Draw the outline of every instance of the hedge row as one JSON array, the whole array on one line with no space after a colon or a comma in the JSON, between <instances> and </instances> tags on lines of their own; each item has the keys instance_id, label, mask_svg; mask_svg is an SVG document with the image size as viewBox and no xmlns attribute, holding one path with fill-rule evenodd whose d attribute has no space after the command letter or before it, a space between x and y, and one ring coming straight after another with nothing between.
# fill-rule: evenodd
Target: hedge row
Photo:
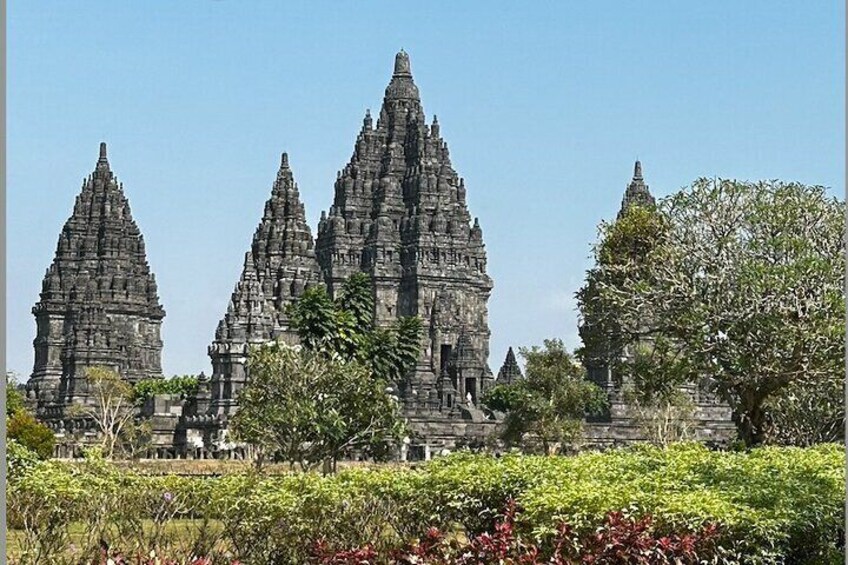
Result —
<instances>
[{"instance_id":1,"label":"hedge row","mask_svg":"<svg viewBox=\"0 0 848 565\"><path fill-rule=\"evenodd\" d=\"M842 446L826 445L809 448L760 448L747 453L714 452L696 444L681 444L665 449L644 446L568 457L492 456L455 454L413 469L346 470L332 477L300 473L270 477L246 472L212 479L143 476L95 458L75 467L54 461L14 463L7 492L8 515L26 558L60 563L72 542L81 552L94 551L101 539L128 551L167 547L184 555L224 555L249 563L306 563L315 541L339 550L372 544L376 547L393 547L423 535L431 527L464 536L492 530L495 520L512 499L517 505L516 530L542 543L553 538L558 525L565 522L574 526L575 537L597 529L612 510L633 517L651 516L659 533L694 531L710 523L719 526L719 557L723 563L827 563L841 552L844 529L844 452ZM83 539L73 539L74 524L85 524Z\"/></svg>"}]
</instances>

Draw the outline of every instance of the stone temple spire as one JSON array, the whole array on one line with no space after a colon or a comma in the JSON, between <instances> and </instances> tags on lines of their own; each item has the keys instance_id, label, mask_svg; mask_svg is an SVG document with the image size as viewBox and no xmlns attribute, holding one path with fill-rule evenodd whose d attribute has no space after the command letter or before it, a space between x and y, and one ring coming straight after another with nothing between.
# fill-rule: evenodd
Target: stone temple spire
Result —
<instances>
[{"instance_id":1,"label":"stone temple spire","mask_svg":"<svg viewBox=\"0 0 848 565\"><path fill-rule=\"evenodd\" d=\"M352 273L367 272L374 284L374 318L379 325L390 324L399 317L416 315L429 322L429 341L414 373L400 388L405 400L422 409L451 410L452 390L470 392L475 403L495 380L488 364L489 344L487 301L493 284L486 271L487 262L481 227L472 217L467 206L465 185L452 166L446 141L442 137L442 125L434 118L428 126L407 53L401 50L395 57L392 73L374 129L370 123L359 130L352 157L336 179L333 203L319 223L315 253L331 295ZM462 383L446 386L452 377L451 361L460 346L475 359L464 361Z\"/></svg>"},{"instance_id":2,"label":"stone temple spire","mask_svg":"<svg viewBox=\"0 0 848 565\"><path fill-rule=\"evenodd\" d=\"M244 359L249 345L279 338L292 342L296 341L296 336L290 327L286 308L309 286L321 283L320 271L315 258L314 243L287 154L283 152L279 169L261 219L255 231L250 250L246 254L242 273L234 291L224 318L219 323L213 343L208 350L213 366L211 381L212 395L212 409L218 412L230 413L235 407L234 396L246 381Z\"/></svg>"},{"instance_id":3,"label":"stone temple spire","mask_svg":"<svg viewBox=\"0 0 848 565\"><path fill-rule=\"evenodd\" d=\"M510 384L518 379L523 378L522 372L518 364L512 347L509 347L505 360L497 375L496 384Z\"/></svg>"},{"instance_id":4,"label":"stone temple spire","mask_svg":"<svg viewBox=\"0 0 848 565\"><path fill-rule=\"evenodd\" d=\"M108 161L107 156L107 146L105 142L100 142L100 149L99 158L96 166L96 170L110 170Z\"/></svg>"},{"instance_id":5,"label":"stone temple spire","mask_svg":"<svg viewBox=\"0 0 848 565\"><path fill-rule=\"evenodd\" d=\"M417 86L414 84L409 56L403 49L395 55L394 71L389 85L386 90L386 98L391 99L396 99L419 100L419 92Z\"/></svg>"},{"instance_id":6,"label":"stone temple spire","mask_svg":"<svg viewBox=\"0 0 848 565\"><path fill-rule=\"evenodd\" d=\"M54 416L61 419L63 407L85 399L85 369L101 364L113 368L127 381L161 377L161 349L160 326L165 313L159 301L155 278L148 265L143 237L131 214L129 203L108 162L106 144L101 142L98 161L92 174L85 179L71 214L60 234L54 259L44 277L40 299L33 309L37 325L37 335L34 341L35 359L33 372L27 386L31 394L37 397L39 414L47 419Z\"/></svg>"},{"instance_id":7,"label":"stone temple spire","mask_svg":"<svg viewBox=\"0 0 848 565\"><path fill-rule=\"evenodd\" d=\"M655 206L655 199L650 193L648 185L644 183L641 163L638 159L635 163L633 177L625 192L622 202L618 217L622 217L631 206L636 205L646 207L651 207Z\"/></svg>"}]
</instances>

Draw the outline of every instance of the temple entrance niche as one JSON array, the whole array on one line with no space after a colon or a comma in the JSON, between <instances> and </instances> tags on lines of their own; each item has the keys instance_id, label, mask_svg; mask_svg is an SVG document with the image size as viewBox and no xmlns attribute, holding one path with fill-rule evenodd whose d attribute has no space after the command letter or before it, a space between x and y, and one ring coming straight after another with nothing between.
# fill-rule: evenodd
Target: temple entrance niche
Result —
<instances>
[{"instance_id":1,"label":"temple entrance niche","mask_svg":"<svg viewBox=\"0 0 848 565\"><path fill-rule=\"evenodd\" d=\"M466 400L470 399L471 403L476 406L477 402L477 379L473 377L466 377L465 380L465 388Z\"/></svg>"}]
</instances>

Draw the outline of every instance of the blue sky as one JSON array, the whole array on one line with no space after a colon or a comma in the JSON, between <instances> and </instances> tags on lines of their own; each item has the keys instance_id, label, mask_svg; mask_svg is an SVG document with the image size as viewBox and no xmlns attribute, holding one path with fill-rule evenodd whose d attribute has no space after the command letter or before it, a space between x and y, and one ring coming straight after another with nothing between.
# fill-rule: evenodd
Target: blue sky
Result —
<instances>
[{"instance_id":1,"label":"blue sky","mask_svg":"<svg viewBox=\"0 0 848 565\"><path fill-rule=\"evenodd\" d=\"M480 218L495 286L490 300L491 366L496 372L509 345L532 345L554 336L578 347L574 293L581 286L599 221L614 217L638 156L653 194L663 197L701 176L793 180L832 187L834 194L844 195L844 2L752 2L428 2L407 6L397 2L240 2L222 0L171 2L14 2L8 7L7 256L8 367L26 378L32 367L35 324L30 311L83 177L93 170L100 140L108 142L111 166L123 183L144 238L165 309L163 366L166 374L210 372L206 348L226 307L284 150L288 152L314 232L320 212L331 205L335 175L349 159L366 108L379 109L397 49L408 51L427 115L437 114L457 172L465 178L471 214Z\"/></svg>"}]
</instances>

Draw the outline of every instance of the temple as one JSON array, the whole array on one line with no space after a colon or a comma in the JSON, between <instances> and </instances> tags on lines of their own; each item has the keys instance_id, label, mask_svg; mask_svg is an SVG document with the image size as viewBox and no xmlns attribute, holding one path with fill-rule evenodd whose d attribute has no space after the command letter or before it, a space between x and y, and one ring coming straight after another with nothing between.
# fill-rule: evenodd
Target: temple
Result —
<instances>
[{"instance_id":1,"label":"temple","mask_svg":"<svg viewBox=\"0 0 848 565\"><path fill-rule=\"evenodd\" d=\"M200 373L197 392L189 397L158 394L147 400L138 414L152 424L151 454L156 457L243 457L244 448L227 440L229 420L238 409L238 394L248 382L247 357L251 346L278 339L297 344L298 338L287 315L288 307L311 286L324 285L333 297L344 280L355 273L368 273L373 287L375 324L388 326L400 317L418 316L424 325L421 354L410 374L395 385L411 435L398 454L404 459L425 459L444 449L485 447L504 415L487 409L481 398L494 385L514 383L524 377L511 347L496 377L489 366L488 300L494 284L487 273L487 257L480 221L469 212L465 182L455 171L436 116L427 122L408 56L403 50L395 56L394 69L375 121L367 110L348 162L336 175L332 204L322 214L313 238L287 153L282 158L233 292L208 348L212 376ZM129 383L162 376L160 327L164 314L146 258L143 239L131 216L127 199L110 169L104 143L94 172L86 181L59 239L55 258L44 279L41 296L33 311L36 317L35 366L26 388L39 416L59 434L59 456L78 455L78 447L97 436L90 421L73 417L68 407L89 402L84 370L95 365L113 368ZM608 362L608 328L586 323L580 326L581 338L595 340L584 356L588 378L600 386L611 400L608 413L587 422L587 444L606 445L640 439L643 433ZM686 389L695 401L700 438L716 438L731 427L728 408L719 404L704 386L694 384ZM619 218L632 206L654 206L655 201L644 181L639 160L621 203Z\"/></svg>"},{"instance_id":2,"label":"temple","mask_svg":"<svg viewBox=\"0 0 848 565\"><path fill-rule=\"evenodd\" d=\"M230 415L237 409L236 396L246 382L245 362L249 345L280 338L294 344L298 337L290 330L286 307L310 286L322 282L315 257L314 242L287 155L283 152L280 166L262 217L254 233L250 249L245 255L244 267L223 318L218 324L214 341L208 350L213 366L211 381L211 411L217 415Z\"/></svg>"},{"instance_id":3,"label":"temple","mask_svg":"<svg viewBox=\"0 0 848 565\"><path fill-rule=\"evenodd\" d=\"M105 142L100 144L100 154L93 173L84 180L71 215L61 231L54 258L44 277L39 300L33 308L37 329L34 345L35 357L33 371L27 385L27 395L36 407L38 417L48 423L57 434L83 431L91 426L91 422L81 422L67 414L70 406L89 402L85 372L88 367L105 366L114 369L131 384L145 378L162 378L160 327L165 314L158 297L155 278L148 265L143 237L131 214L129 203L120 184L110 168Z\"/></svg>"},{"instance_id":4,"label":"temple","mask_svg":"<svg viewBox=\"0 0 848 565\"><path fill-rule=\"evenodd\" d=\"M396 55L394 71L375 125L367 112L355 143L353 155L336 180L333 204L318 225L316 255L331 295L345 277L360 270L369 274L374 284L375 320L382 325L402 316L418 316L426 323L426 345L408 387L403 390L404 400L411 411L434 411L446 413L477 409L482 392L494 381L487 363L489 348L487 302L493 284L486 272L486 253L479 221L472 218L467 208L465 184L452 167L449 151L435 116L428 126L406 52Z\"/></svg>"},{"instance_id":5,"label":"temple","mask_svg":"<svg viewBox=\"0 0 848 565\"><path fill-rule=\"evenodd\" d=\"M503 364L498 373L496 380L496 384L501 385L508 385L524 377L518 364L512 347L509 348Z\"/></svg>"},{"instance_id":6,"label":"temple","mask_svg":"<svg viewBox=\"0 0 848 565\"><path fill-rule=\"evenodd\" d=\"M348 276L361 271L369 274L373 285L375 323L385 326L400 317L419 316L425 324L425 341L421 356L411 376L397 385L414 436L410 449L420 451L482 442L493 421L481 408L481 396L495 381L488 364L489 338L487 303L493 284L486 272L486 253L479 221L468 213L465 184L452 167L449 152L435 117L428 126L407 53L401 51L395 58L394 70L376 123L367 111L350 160L336 178L333 204L322 214L314 244L285 153L271 196L246 258L243 273L209 350L213 366L209 415L220 429L226 428L226 418L237 409L237 392L246 382L245 362L248 345L280 337L293 342L284 309L310 285L324 283L332 297ZM220 431L201 435L224 441Z\"/></svg>"},{"instance_id":7,"label":"temple","mask_svg":"<svg viewBox=\"0 0 848 565\"><path fill-rule=\"evenodd\" d=\"M637 160L634 166L634 173L631 181L626 188L619 211L617 216L619 219L625 214L627 210L633 206L655 207L655 198L651 195L648 185L646 185L643 178L641 161Z\"/></svg>"},{"instance_id":8,"label":"temple","mask_svg":"<svg viewBox=\"0 0 848 565\"><path fill-rule=\"evenodd\" d=\"M588 418L584 440L586 444L598 447L628 443L645 439L647 416L634 404L628 393L632 383L614 371L609 360L621 355L633 359L625 352L617 351L614 342L618 328L615 319L602 312L592 312L592 319L583 319L578 329L584 345L583 351L584 363L588 379L598 385L607 395L608 407L604 414ZM707 379L698 382L688 383L681 387L681 391L691 403L691 413L687 416L688 438L716 444L726 443L735 433L730 407L720 401ZM654 209L656 201L644 180L641 161L636 160L633 175L625 190L617 216L619 220L634 206ZM666 424L673 424L670 419Z\"/></svg>"}]
</instances>

